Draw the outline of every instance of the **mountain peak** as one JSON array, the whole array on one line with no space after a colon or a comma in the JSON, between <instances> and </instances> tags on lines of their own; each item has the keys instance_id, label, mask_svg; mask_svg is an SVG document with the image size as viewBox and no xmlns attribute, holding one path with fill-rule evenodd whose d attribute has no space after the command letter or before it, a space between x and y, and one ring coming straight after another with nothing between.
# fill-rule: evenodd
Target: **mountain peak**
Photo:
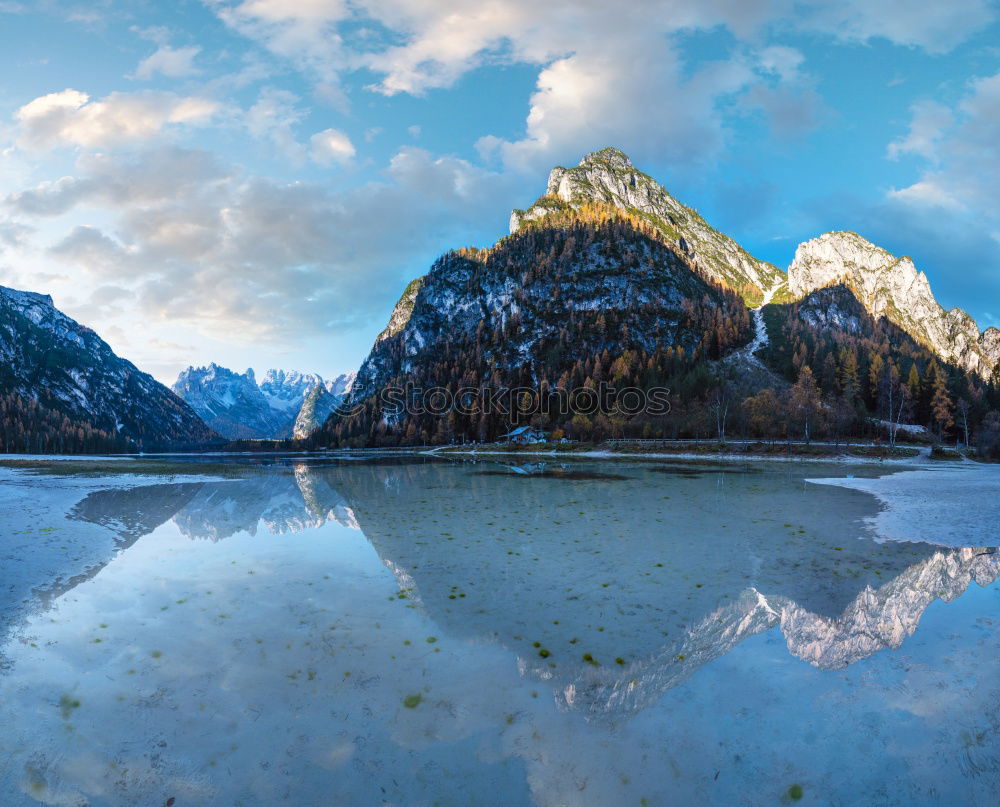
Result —
<instances>
[{"instance_id":1,"label":"mountain peak","mask_svg":"<svg viewBox=\"0 0 1000 807\"><path fill-rule=\"evenodd\" d=\"M780 286L783 277L775 267L753 258L734 241L713 228L694 210L683 205L652 178L635 168L629 157L617 148L608 147L586 154L577 166L570 168L556 166L550 173L544 195L527 209L511 211L510 230L512 234L534 221L544 219L552 214L575 210L590 204L605 205L642 218L661 234L664 239L693 260L698 271L706 278L735 290L751 305L759 305L766 291Z\"/></svg>"},{"instance_id":2,"label":"mountain peak","mask_svg":"<svg viewBox=\"0 0 1000 807\"><path fill-rule=\"evenodd\" d=\"M47 439L59 438L48 451L74 445L74 436L64 434L59 422L65 419L80 436L77 451L92 437L102 446L176 445L211 441L217 438L193 411L156 380L116 354L95 332L55 308L50 295L0 287L0 319L5 324L0 335L0 354L3 358L2 390L36 402L40 416L21 421L17 409L5 413L31 437L30 446L44 446Z\"/></svg>"},{"instance_id":3,"label":"mountain peak","mask_svg":"<svg viewBox=\"0 0 1000 807\"><path fill-rule=\"evenodd\" d=\"M354 379L354 373L343 374L327 382L318 374L269 368L259 383L252 368L241 374L212 362L208 368L189 367L179 375L173 389L222 435L231 439L279 439L290 437L304 402L315 389L322 389L324 394L320 402L313 401L310 411L311 416L322 421L350 389ZM307 419L311 430L316 424Z\"/></svg>"},{"instance_id":4,"label":"mountain peak","mask_svg":"<svg viewBox=\"0 0 1000 807\"><path fill-rule=\"evenodd\" d=\"M641 179L647 180L658 189L662 191L656 183L636 170L631 160L625 153L614 147L607 147L584 155L577 166L569 168L555 166L550 173L546 189L546 196L552 196L570 204L590 201L605 202L621 207L616 201L626 188L635 188Z\"/></svg>"},{"instance_id":5,"label":"mountain peak","mask_svg":"<svg viewBox=\"0 0 1000 807\"><path fill-rule=\"evenodd\" d=\"M54 303L51 295L27 291L23 291L4 286L0 286L0 293L22 308L34 304L39 304L54 308Z\"/></svg>"},{"instance_id":6,"label":"mountain peak","mask_svg":"<svg viewBox=\"0 0 1000 807\"><path fill-rule=\"evenodd\" d=\"M588 154L583 157L579 164L580 166L591 165L598 163L610 164L615 167L619 167L623 169L633 169L633 164L630 158L622 150L609 146Z\"/></svg>"},{"instance_id":7,"label":"mountain peak","mask_svg":"<svg viewBox=\"0 0 1000 807\"><path fill-rule=\"evenodd\" d=\"M873 317L886 316L945 360L987 378L1000 357L993 340L980 333L973 319L961 308L946 312L935 299L926 275L917 269L909 257L896 257L853 231L827 232L799 245L788 271L788 287L793 296L801 298L817 290L840 283L849 287Z\"/></svg>"}]
</instances>

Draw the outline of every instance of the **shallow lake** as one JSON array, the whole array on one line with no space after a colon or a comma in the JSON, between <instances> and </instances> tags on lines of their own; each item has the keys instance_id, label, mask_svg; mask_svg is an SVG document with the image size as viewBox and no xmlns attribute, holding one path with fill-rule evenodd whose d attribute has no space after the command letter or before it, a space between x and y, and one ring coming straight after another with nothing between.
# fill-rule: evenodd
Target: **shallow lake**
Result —
<instances>
[{"instance_id":1,"label":"shallow lake","mask_svg":"<svg viewBox=\"0 0 1000 807\"><path fill-rule=\"evenodd\" d=\"M716 465L657 462L513 463L388 457L375 460L274 459L234 464L227 478L178 477L80 490L68 512L43 512L16 538L5 534L0 581L15 601L0 624L0 805L380 805L997 804L1000 800L1000 555L977 548L983 537L970 535L968 549L876 540L868 520L879 508L868 493L807 483L806 478L872 472L829 464ZM55 552L84 529L112 536L108 553L83 572L22 590L13 545Z\"/></svg>"}]
</instances>

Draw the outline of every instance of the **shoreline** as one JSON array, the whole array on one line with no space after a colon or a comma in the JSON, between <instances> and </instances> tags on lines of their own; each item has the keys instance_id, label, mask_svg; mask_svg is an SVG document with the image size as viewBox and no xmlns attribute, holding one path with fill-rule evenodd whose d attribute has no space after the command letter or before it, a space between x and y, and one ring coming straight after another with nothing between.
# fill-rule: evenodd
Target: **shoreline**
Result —
<instances>
[{"instance_id":1,"label":"shoreline","mask_svg":"<svg viewBox=\"0 0 1000 807\"><path fill-rule=\"evenodd\" d=\"M810 478L805 482L860 491L874 496L881 506L881 512L865 520L878 541L922 542L953 548L1000 546L1000 466L968 462L945 465L920 466L870 478L852 477Z\"/></svg>"},{"instance_id":2,"label":"shoreline","mask_svg":"<svg viewBox=\"0 0 1000 807\"><path fill-rule=\"evenodd\" d=\"M576 458L611 460L676 459L701 461L814 463L823 462L842 464L907 465L941 462L929 459L929 449L907 457L870 457L847 454L802 454L798 455L784 454L758 454L729 452L711 453L700 453L688 451L620 452L603 449L563 452L555 450L513 450L500 448L467 450L443 447L420 452L437 456L527 456L569 460ZM358 457L352 451L348 454Z\"/></svg>"}]
</instances>

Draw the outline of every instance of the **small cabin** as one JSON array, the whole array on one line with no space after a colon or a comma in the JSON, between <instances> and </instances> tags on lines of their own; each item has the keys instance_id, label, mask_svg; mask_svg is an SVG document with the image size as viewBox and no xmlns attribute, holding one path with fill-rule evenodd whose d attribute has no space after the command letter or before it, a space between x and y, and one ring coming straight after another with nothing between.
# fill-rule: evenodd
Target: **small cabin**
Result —
<instances>
[{"instance_id":1,"label":"small cabin","mask_svg":"<svg viewBox=\"0 0 1000 807\"><path fill-rule=\"evenodd\" d=\"M499 437L499 442L521 444L531 444L545 442L546 438L545 434L539 430L529 426L521 426L514 429L508 433Z\"/></svg>"}]
</instances>

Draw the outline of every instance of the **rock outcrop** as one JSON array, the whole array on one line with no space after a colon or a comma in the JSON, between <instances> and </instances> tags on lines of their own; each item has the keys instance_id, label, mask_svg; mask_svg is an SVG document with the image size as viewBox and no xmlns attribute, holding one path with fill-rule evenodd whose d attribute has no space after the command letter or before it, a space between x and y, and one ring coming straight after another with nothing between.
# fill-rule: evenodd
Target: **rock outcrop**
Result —
<instances>
[{"instance_id":1,"label":"rock outcrop","mask_svg":"<svg viewBox=\"0 0 1000 807\"><path fill-rule=\"evenodd\" d=\"M512 235L528 223L560 209L580 207L589 203L603 203L640 216L661 232L691 258L698 270L711 280L723 283L741 294L750 306L759 305L766 292L779 286L785 278L777 268L751 256L732 239L715 230L694 210L682 204L653 179L635 168L629 158L616 148L606 148L585 156L577 166L572 168L554 167L550 173L545 194L526 210L514 210L511 215L510 230Z\"/></svg>"},{"instance_id":2,"label":"rock outcrop","mask_svg":"<svg viewBox=\"0 0 1000 807\"><path fill-rule=\"evenodd\" d=\"M846 285L874 318L885 317L947 362L984 378L990 378L1000 359L1000 331L991 327L981 334L973 318L960 309L944 310L935 299L926 275L918 271L909 257L898 258L854 233L833 231L801 244L788 271L788 288L793 297L800 298L820 289L837 284Z\"/></svg>"}]
</instances>

